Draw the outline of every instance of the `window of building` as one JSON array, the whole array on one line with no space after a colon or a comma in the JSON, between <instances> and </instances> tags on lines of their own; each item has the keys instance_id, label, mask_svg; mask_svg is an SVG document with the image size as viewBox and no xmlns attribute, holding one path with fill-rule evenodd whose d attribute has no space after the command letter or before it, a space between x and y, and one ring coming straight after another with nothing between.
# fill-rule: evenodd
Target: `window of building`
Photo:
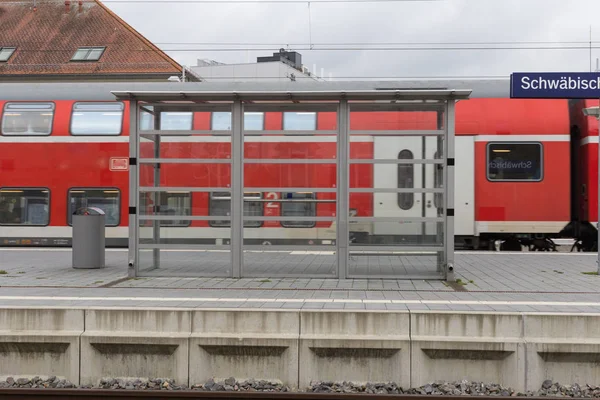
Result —
<instances>
[{"instance_id":1,"label":"window of building","mask_svg":"<svg viewBox=\"0 0 600 400\"><path fill-rule=\"evenodd\" d=\"M213 192L210 197L209 212L209 216L226 216L231 217L230 209L231 195L227 192ZM244 216L263 216L263 207L261 201L251 201L254 200L259 200L262 198L261 193L255 192L244 193ZM231 221L223 220L212 220L208 223L214 227L231 227ZM262 221L244 221L244 227L259 227L262 225Z\"/></svg>"},{"instance_id":2,"label":"window of building","mask_svg":"<svg viewBox=\"0 0 600 400\"><path fill-rule=\"evenodd\" d=\"M86 207L95 207L105 211L105 226L118 226L120 222L120 191L117 189L85 189L75 188L68 191L68 224L72 226L72 216L78 209Z\"/></svg>"},{"instance_id":3,"label":"window of building","mask_svg":"<svg viewBox=\"0 0 600 400\"><path fill-rule=\"evenodd\" d=\"M50 190L44 189L7 188L2 188L0 191L0 225L16 225L39 226L45 226L49 224L50 204Z\"/></svg>"},{"instance_id":4,"label":"window of building","mask_svg":"<svg viewBox=\"0 0 600 400\"><path fill-rule=\"evenodd\" d=\"M543 149L541 143L513 143L500 142L496 143L488 143L487 148L487 177L489 181L541 181L543 178Z\"/></svg>"},{"instance_id":5,"label":"window of building","mask_svg":"<svg viewBox=\"0 0 600 400\"><path fill-rule=\"evenodd\" d=\"M16 48L14 47L0 47L0 62L7 62L13 54L15 52Z\"/></svg>"},{"instance_id":6,"label":"window of building","mask_svg":"<svg viewBox=\"0 0 600 400\"><path fill-rule=\"evenodd\" d=\"M317 130L317 112L284 112L283 117L283 130Z\"/></svg>"},{"instance_id":7,"label":"window of building","mask_svg":"<svg viewBox=\"0 0 600 400\"><path fill-rule=\"evenodd\" d=\"M285 192L281 194L282 198L281 209L281 215L287 217L297 216L298 217L307 217L316 216L316 203L313 201L316 199L316 195L311 192ZM300 227L309 228L315 226L315 221L299 221L281 220L281 226L291 228ZM311 201L301 201L303 200L313 200Z\"/></svg>"},{"instance_id":8,"label":"window of building","mask_svg":"<svg viewBox=\"0 0 600 400\"><path fill-rule=\"evenodd\" d=\"M76 51L71 60L72 61L98 61L99 59L105 51L105 47L79 47Z\"/></svg>"},{"instance_id":9,"label":"window of building","mask_svg":"<svg viewBox=\"0 0 600 400\"><path fill-rule=\"evenodd\" d=\"M7 103L5 106L2 121L2 135L38 135L42 136L51 134L54 112L54 103Z\"/></svg>"},{"instance_id":10,"label":"window of building","mask_svg":"<svg viewBox=\"0 0 600 400\"><path fill-rule=\"evenodd\" d=\"M124 107L123 103L74 103L71 121L71 135L119 135L122 129L123 113Z\"/></svg>"},{"instance_id":11,"label":"window of building","mask_svg":"<svg viewBox=\"0 0 600 400\"><path fill-rule=\"evenodd\" d=\"M211 130L232 130L232 112L213 112L211 120ZM260 112L244 112L244 129L248 131L260 131L264 129L264 113Z\"/></svg>"},{"instance_id":12,"label":"window of building","mask_svg":"<svg viewBox=\"0 0 600 400\"><path fill-rule=\"evenodd\" d=\"M414 164L398 164L398 189L409 188L414 188ZM414 193L398 193L398 206L404 210L408 210L412 208L414 203ZM405 149L400 152L397 159L413 159L413 153L409 150Z\"/></svg>"}]
</instances>

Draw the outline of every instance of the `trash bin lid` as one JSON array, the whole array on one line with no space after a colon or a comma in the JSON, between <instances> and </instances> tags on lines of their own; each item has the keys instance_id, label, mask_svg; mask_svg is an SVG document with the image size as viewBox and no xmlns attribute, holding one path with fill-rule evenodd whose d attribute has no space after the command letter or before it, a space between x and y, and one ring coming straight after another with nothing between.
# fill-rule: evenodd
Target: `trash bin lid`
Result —
<instances>
[{"instance_id":1,"label":"trash bin lid","mask_svg":"<svg viewBox=\"0 0 600 400\"><path fill-rule=\"evenodd\" d=\"M105 212L101 209L97 207L84 207L77 209L74 213L74 215L105 215Z\"/></svg>"}]
</instances>

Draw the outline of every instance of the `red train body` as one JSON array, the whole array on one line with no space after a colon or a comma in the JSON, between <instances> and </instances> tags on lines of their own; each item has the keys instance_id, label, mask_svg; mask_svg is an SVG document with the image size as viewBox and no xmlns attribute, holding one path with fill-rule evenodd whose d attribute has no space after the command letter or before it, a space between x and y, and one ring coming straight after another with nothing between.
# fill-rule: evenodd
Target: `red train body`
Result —
<instances>
[{"instance_id":1,"label":"red train body","mask_svg":"<svg viewBox=\"0 0 600 400\"><path fill-rule=\"evenodd\" d=\"M592 100L524 100L480 94L475 89L471 100L458 102L456 109L456 134L455 231L457 244L472 248L490 248L495 239L521 238L524 243L535 237L580 236L581 224L596 225L598 218L598 122L592 117L583 117L582 108L592 105ZM70 90L54 97L51 90L18 91L15 85L25 88L26 84L3 84L8 90L0 89L0 107L2 126L0 138L0 246L58 246L71 244L70 214L80 205L98 205L107 211L107 243L112 246L126 245L128 233L128 171L119 169L120 163L129 157L129 103L122 103L122 112L94 107L118 103L110 99L110 92L99 93L99 89ZM335 215L335 193L326 190L336 187L336 164L308 164L296 163L277 165L251 163L244 166L244 181L249 215L309 215L329 217ZM394 158L403 151L426 151L414 144L376 135L377 130L414 129L436 129L436 118L430 115L363 112L351 115L350 129L373 131L373 135L351 136L351 159ZM218 219L228 204L225 197L205 192L181 193L174 189L160 202L163 210L175 211L170 227L189 239L219 240L212 228L226 228L227 224ZM246 159L307 158L334 159L336 154L336 136L260 136L247 136L244 150ZM250 221L247 237L259 241L314 243L335 239L328 221L287 225L279 221ZM229 165L216 164L162 164L161 169L161 187L227 187L230 183ZM407 199L376 193L351 193L350 208L356 216L401 215L412 207L429 207L434 197L411 197ZM189 141L166 140L161 145L161 157L219 159L230 157L230 142L221 136L195 136ZM393 165L352 164L350 170L351 188L393 187L399 181L401 172ZM94 112L116 116L120 126L114 134L99 135L88 132L76 118ZM285 130L282 112L265 112L260 123L263 130ZM336 113L319 112L314 115L314 130L336 130ZM189 128L209 131L216 117L207 112L195 112ZM252 192L252 187L297 188L324 188L324 193ZM353 236L386 234L386 227L358 226L351 229ZM154 170L150 164L140 168L140 186L151 185ZM282 196L301 199L314 198L317 202L288 206L276 201ZM183 209L185 215L216 216L214 221L176 221ZM528 167L513 169L493 166L496 161L507 162L525 161ZM150 143L142 143L140 157L153 158L153 150ZM141 196L142 213L151 211L153 198ZM26 107L35 103L51 107L31 110ZM418 180L418 172L412 171L411 180Z\"/></svg>"}]
</instances>

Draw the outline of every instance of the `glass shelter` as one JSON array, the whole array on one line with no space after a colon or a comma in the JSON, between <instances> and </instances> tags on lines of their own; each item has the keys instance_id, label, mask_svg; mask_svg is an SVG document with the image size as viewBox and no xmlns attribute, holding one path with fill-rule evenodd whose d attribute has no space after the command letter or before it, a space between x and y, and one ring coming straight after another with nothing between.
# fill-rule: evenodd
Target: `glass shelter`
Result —
<instances>
[{"instance_id":1,"label":"glass shelter","mask_svg":"<svg viewBox=\"0 0 600 400\"><path fill-rule=\"evenodd\" d=\"M183 82L166 91L113 91L117 99L130 102L129 276L254 277L432 279L453 279L454 111L456 101L469 98L471 90L435 89L368 89L355 82L309 85L294 82L286 87L269 84L228 87Z\"/></svg>"}]
</instances>

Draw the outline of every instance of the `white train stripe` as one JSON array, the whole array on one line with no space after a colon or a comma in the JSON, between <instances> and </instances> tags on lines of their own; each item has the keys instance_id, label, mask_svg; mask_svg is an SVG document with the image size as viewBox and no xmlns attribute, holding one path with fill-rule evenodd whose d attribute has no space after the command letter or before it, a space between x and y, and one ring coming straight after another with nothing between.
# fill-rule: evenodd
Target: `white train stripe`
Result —
<instances>
[{"instance_id":1,"label":"white train stripe","mask_svg":"<svg viewBox=\"0 0 600 400\"><path fill-rule=\"evenodd\" d=\"M17 137L5 136L0 136L0 143L129 143L129 136L55 136L21 136ZM532 134L530 135L466 135L469 136L474 136L476 142L487 142L491 141L512 142L536 141L549 142L570 142L570 135L540 135ZM297 136L293 135L287 136L264 135L262 136L246 136L245 142L289 142L293 143L308 142L336 142L338 137L331 135ZM161 137L161 141L167 143L202 143L206 142L221 143L228 143L232 140L227 136L165 136ZM351 135L351 142L372 142L375 135L377 135L377 131L373 131L374 136L368 135ZM582 139L582 143L587 140L592 143L598 143L598 137L591 137Z\"/></svg>"},{"instance_id":2,"label":"white train stripe","mask_svg":"<svg viewBox=\"0 0 600 400\"><path fill-rule=\"evenodd\" d=\"M581 146L594 143L594 144L598 144L599 142L599 137L597 136L588 136L586 137L585 137L580 140L580 144Z\"/></svg>"},{"instance_id":3,"label":"white train stripe","mask_svg":"<svg viewBox=\"0 0 600 400\"><path fill-rule=\"evenodd\" d=\"M29 136L16 137L4 136L0 136L0 143L102 143L129 143L129 136L124 136ZM260 142L277 143L281 142L292 143L331 142L337 142L337 136L331 136L318 135L310 136L297 136L293 135L287 136L263 135L265 136L246 136L245 142ZM228 136L162 136L160 142L167 143L230 143L232 139ZM373 142L373 136L367 135L352 135L350 141L353 142ZM141 144L152 142L143 140Z\"/></svg>"},{"instance_id":4,"label":"white train stripe","mask_svg":"<svg viewBox=\"0 0 600 400\"><path fill-rule=\"evenodd\" d=\"M8 136L0 136L0 143L129 143L129 136L58 136L54 136L14 136L16 137Z\"/></svg>"},{"instance_id":5,"label":"white train stripe","mask_svg":"<svg viewBox=\"0 0 600 400\"><path fill-rule=\"evenodd\" d=\"M340 303L367 304L406 304L463 305L500 305L517 306L521 305L532 306L561 306L584 307L600 307L600 302L581 302L535 301L505 301L483 300L395 300L369 299L343 299L321 298L234 298L212 297L155 297L133 296L126 297L108 296L99 297L73 296L0 296L0 300L27 301L25 300L48 301L87 301L108 302L121 301L154 302L170 303L179 302L212 302L235 303L257 302L262 303ZM17 306L21 308L25 306Z\"/></svg>"}]
</instances>

